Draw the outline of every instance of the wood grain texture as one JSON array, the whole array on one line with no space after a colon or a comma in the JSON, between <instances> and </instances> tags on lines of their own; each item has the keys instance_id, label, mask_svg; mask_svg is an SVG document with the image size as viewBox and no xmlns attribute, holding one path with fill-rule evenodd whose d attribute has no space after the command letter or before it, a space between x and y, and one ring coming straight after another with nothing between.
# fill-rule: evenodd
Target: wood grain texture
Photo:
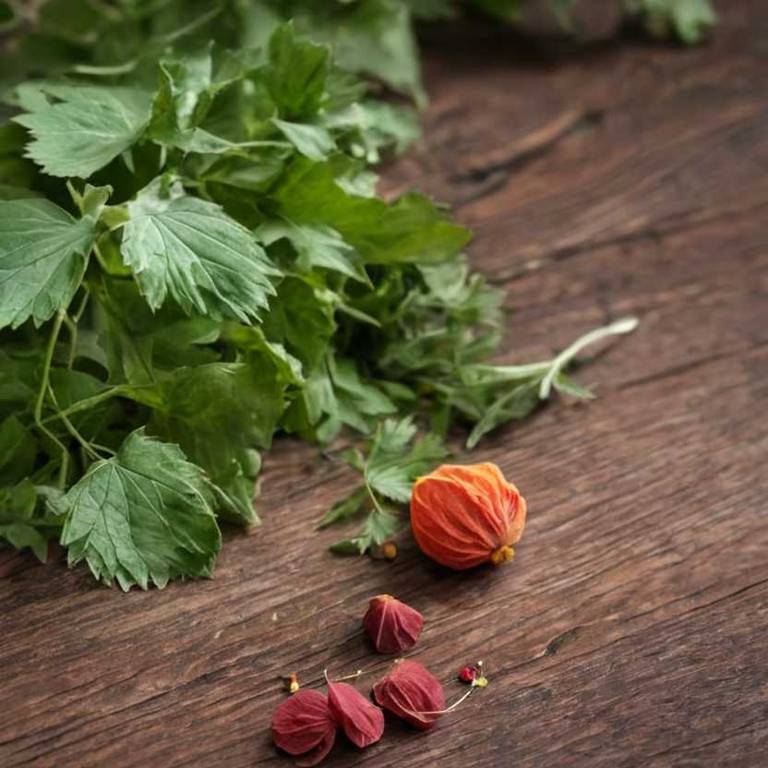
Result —
<instances>
[{"instance_id":1,"label":"wood grain texture","mask_svg":"<svg viewBox=\"0 0 768 768\"><path fill-rule=\"evenodd\" d=\"M360 620L369 596L390 591L422 610L427 621L414 655L446 682L449 699L462 691L452 677L462 664L484 658L492 684L425 735L391 723L381 743L361 753L341 743L326 764L336 766L760 766L768 749L768 417L768 16L760 0L720 3L721 23L711 45L687 51L637 42L599 43L567 52L513 45L509 32L496 25L444 26L426 31L427 81L432 98L423 142L384 176L391 194L415 184L456 206L459 217L476 230L472 261L508 290L509 332L500 359L517 362L539 357L607 318L634 312L643 320L638 332L598 356L580 378L598 384L599 400L579 407L560 402L482 442L472 458L496 461L529 499L530 522L513 565L456 575L427 562L407 538L395 563L335 558L325 551L338 532L313 533L315 520L353 481L348 471L291 440L280 441L266 462L260 510L265 523L251 535L229 532L214 580L125 595L95 586L83 569L68 571L61 560L40 566L31 556L0 552L0 767L290 766L271 746L268 721L283 695L277 676L296 670L304 684L318 684L325 666L333 673L384 669L361 637Z\"/></svg>"}]
</instances>

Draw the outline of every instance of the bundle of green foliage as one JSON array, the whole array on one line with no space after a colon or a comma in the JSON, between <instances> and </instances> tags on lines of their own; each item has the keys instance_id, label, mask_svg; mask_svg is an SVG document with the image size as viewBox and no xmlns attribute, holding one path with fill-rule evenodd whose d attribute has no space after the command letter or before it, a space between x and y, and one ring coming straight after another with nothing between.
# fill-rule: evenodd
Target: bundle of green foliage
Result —
<instances>
[{"instance_id":1,"label":"bundle of green foliage","mask_svg":"<svg viewBox=\"0 0 768 768\"><path fill-rule=\"evenodd\" d=\"M398 524L381 497L403 502L413 476L445 455L441 437L456 420L472 423L470 446L496 425L528 414L554 388L582 397L591 395L562 372L584 343L634 327L626 321L592 333L552 360L515 367L485 364L500 338L500 294L469 270L461 252L470 235L429 199L414 192L389 203L375 196L374 166L384 152L401 150L418 134L412 110L374 99L361 71L413 96L421 91L407 3L387 0L277 2L240 0L52 0L40 6L29 30L8 39L1 74L9 119L0 125L0 538L43 557L52 538L67 548L70 564L85 560L96 578L126 588L210 575L221 544L219 521L254 524L253 496L261 455L278 431L326 445L344 429L373 437L369 456L354 452L349 460L364 473L364 485L323 523L369 511L361 536L335 546L338 552L363 552L389 538ZM429 421L433 434L412 445L415 415ZM430 2L433 12L445 10L446 2Z\"/></svg>"}]
</instances>

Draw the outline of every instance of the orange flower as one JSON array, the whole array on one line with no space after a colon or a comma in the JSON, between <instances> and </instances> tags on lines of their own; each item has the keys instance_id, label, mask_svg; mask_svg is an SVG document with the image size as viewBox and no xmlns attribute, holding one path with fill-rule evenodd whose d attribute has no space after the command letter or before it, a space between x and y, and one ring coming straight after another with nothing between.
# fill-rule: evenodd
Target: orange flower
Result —
<instances>
[{"instance_id":1,"label":"orange flower","mask_svg":"<svg viewBox=\"0 0 768 768\"><path fill-rule=\"evenodd\" d=\"M411 525L418 545L425 554L443 565L458 570L467 569L489 561L496 565L512 559L514 552L512 547L521 537L526 518L526 502L514 485L506 481L498 467L490 462L473 465L443 465L429 475L418 479L413 488L411 504Z\"/></svg>"}]
</instances>

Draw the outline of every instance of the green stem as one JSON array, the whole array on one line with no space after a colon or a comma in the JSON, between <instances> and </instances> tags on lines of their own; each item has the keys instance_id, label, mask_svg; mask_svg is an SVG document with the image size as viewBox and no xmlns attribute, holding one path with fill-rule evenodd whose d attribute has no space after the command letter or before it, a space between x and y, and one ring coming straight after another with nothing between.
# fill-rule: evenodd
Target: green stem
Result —
<instances>
[{"instance_id":1,"label":"green stem","mask_svg":"<svg viewBox=\"0 0 768 768\"><path fill-rule=\"evenodd\" d=\"M59 487L63 490L66 484L69 455L68 449L44 424L42 418L42 412L46 393L49 389L50 371L56 344L63 323L66 316L66 308L59 310L54 321L46 350L44 361L41 385L36 401L34 411L34 420L39 429L61 450L62 455L58 481Z\"/></svg>"},{"instance_id":2,"label":"green stem","mask_svg":"<svg viewBox=\"0 0 768 768\"><path fill-rule=\"evenodd\" d=\"M42 423L48 423L90 408L106 400L119 396L124 392L140 388L141 387L135 386L118 385L92 396L79 401L70 406L51 415L42 420Z\"/></svg>"},{"instance_id":3,"label":"green stem","mask_svg":"<svg viewBox=\"0 0 768 768\"><path fill-rule=\"evenodd\" d=\"M83 284L82 286L84 291L83 297L77 310L71 318L67 314L65 321L70 334L70 347L67 364L70 370L72 369L76 355L76 350L78 338L78 324L86 308L90 295L87 285Z\"/></svg>"},{"instance_id":4,"label":"green stem","mask_svg":"<svg viewBox=\"0 0 768 768\"><path fill-rule=\"evenodd\" d=\"M66 415L61 414L55 393L49 384L48 389L48 393L57 409L62 421L69 432L80 444L90 459L96 461L101 459L98 453L94 450L89 442L85 439L71 422Z\"/></svg>"},{"instance_id":5,"label":"green stem","mask_svg":"<svg viewBox=\"0 0 768 768\"><path fill-rule=\"evenodd\" d=\"M378 512L382 515L386 514L379 503L373 490L368 481L364 478L365 487L377 512Z\"/></svg>"},{"instance_id":6,"label":"green stem","mask_svg":"<svg viewBox=\"0 0 768 768\"><path fill-rule=\"evenodd\" d=\"M548 399L555 378L583 348L601 339L614 335L630 333L638 326L638 318L630 317L625 317L606 326L595 329L581 337L574 342L553 359L549 370L542 380L539 390L539 398L543 400Z\"/></svg>"}]
</instances>

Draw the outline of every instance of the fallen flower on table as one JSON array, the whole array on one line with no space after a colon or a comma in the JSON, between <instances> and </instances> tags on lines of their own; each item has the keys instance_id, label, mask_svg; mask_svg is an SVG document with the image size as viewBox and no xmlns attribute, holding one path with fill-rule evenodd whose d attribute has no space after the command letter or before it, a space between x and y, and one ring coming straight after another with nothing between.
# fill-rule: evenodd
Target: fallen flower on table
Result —
<instances>
[{"instance_id":1,"label":"fallen flower on table","mask_svg":"<svg viewBox=\"0 0 768 768\"><path fill-rule=\"evenodd\" d=\"M421 550L428 556L439 563L455 570L464 570L488 562L498 565L512 559L514 552L512 546L521 538L526 519L527 507L525 500L514 485L508 482L495 464L482 463L473 465L443 465L431 473L418 479L413 488L411 504L411 524L415 538Z\"/></svg>"},{"instance_id":2,"label":"fallen flower on table","mask_svg":"<svg viewBox=\"0 0 768 768\"><path fill-rule=\"evenodd\" d=\"M424 620L421 613L399 600L387 594L383 594L370 599L369 607L363 619L363 625L377 652L382 653L400 653L413 647L419 638L423 625Z\"/></svg>"},{"instance_id":3,"label":"fallen flower on table","mask_svg":"<svg viewBox=\"0 0 768 768\"><path fill-rule=\"evenodd\" d=\"M328 691L328 702L331 713L344 732L348 739L359 748L364 748L378 741L382 736L384 729L384 715L382 710L365 697L353 686L347 683L330 681L326 676Z\"/></svg>"},{"instance_id":4,"label":"fallen flower on table","mask_svg":"<svg viewBox=\"0 0 768 768\"><path fill-rule=\"evenodd\" d=\"M272 724L273 738L275 745L292 756L301 756L302 760L296 763L300 766L313 766L320 762L332 748L336 737L337 723L330 710L327 697L318 691L302 689L298 691L279 705L273 717Z\"/></svg>"},{"instance_id":5,"label":"fallen flower on table","mask_svg":"<svg viewBox=\"0 0 768 768\"><path fill-rule=\"evenodd\" d=\"M443 688L440 682L420 663L408 660L397 660L387 674L373 686L375 701L384 708L417 728L424 730L431 728L444 709L445 703Z\"/></svg>"}]
</instances>

